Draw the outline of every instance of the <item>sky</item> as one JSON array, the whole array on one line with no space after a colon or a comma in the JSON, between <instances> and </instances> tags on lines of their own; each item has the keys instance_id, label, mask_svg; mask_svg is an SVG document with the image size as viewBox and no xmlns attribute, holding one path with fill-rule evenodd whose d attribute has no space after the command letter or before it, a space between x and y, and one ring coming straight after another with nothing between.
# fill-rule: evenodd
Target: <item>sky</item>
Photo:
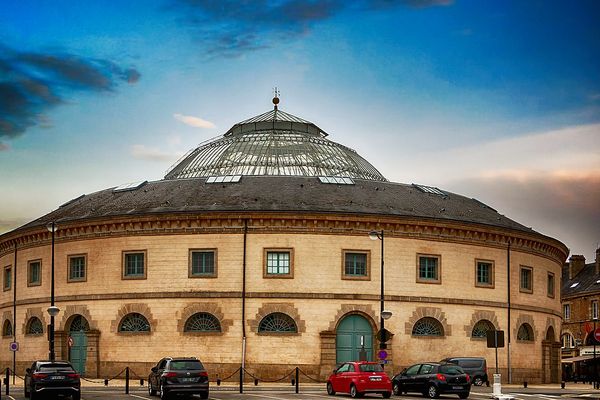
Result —
<instances>
[{"instance_id":1,"label":"sky","mask_svg":"<svg viewBox=\"0 0 600 400\"><path fill-rule=\"evenodd\" d=\"M600 1L590 0L303 0L85 0L0 0L0 233L7 232L54 209L74 197L131 182L160 179L181 156L204 141L224 134L233 124L272 109L273 88L280 90L280 109L315 123L334 141L355 149L392 182L426 184L483 201L508 217L560 241L591 262L600 243Z\"/></svg>"}]
</instances>

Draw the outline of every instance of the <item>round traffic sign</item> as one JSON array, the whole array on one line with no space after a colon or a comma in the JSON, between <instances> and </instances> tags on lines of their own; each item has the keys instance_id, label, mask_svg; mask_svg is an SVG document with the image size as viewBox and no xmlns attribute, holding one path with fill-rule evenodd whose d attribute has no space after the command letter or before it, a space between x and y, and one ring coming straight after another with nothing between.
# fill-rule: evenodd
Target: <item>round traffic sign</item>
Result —
<instances>
[{"instance_id":1,"label":"round traffic sign","mask_svg":"<svg viewBox=\"0 0 600 400\"><path fill-rule=\"evenodd\" d=\"M595 341L600 341L600 328L597 328L594 332L594 338L597 340Z\"/></svg>"},{"instance_id":2,"label":"round traffic sign","mask_svg":"<svg viewBox=\"0 0 600 400\"><path fill-rule=\"evenodd\" d=\"M19 346L18 342L11 342L9 345L9 350L15 352L19 350Z\"/></svg>"},{"instance_id":3,"label":"round traffic sign","mask_svg":"<svg viewBox=\"0 0 600 400\"><path fill-rule=\"evenodd\" d=\"M384 360L386 359L388 355L387 351L383 350L380 350L378 353L378 357L380 360Z\"/></svg>"}]
</instances>

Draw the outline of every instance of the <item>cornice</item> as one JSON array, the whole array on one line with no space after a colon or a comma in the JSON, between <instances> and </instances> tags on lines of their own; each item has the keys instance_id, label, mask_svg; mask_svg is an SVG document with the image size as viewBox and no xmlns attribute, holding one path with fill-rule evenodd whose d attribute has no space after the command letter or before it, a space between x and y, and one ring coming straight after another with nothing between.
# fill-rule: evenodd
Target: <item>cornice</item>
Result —
<instances>
[{"instance_id":1,"label":"cornice","mask_svg":"<svg viewBox=\"0 0 600 400\"><path fill-rule=\"evenodd\" d=\"M568 254L568 249L559 241L535 232L528 232L474 223L409 217L344 214L269 212L256 213L215 212L199 214L160 214L111 217L95 219L58 222L59 228L54 235L57 244L73 241L116 237L221 233L242 234L244 229L244 220L248 223L248 234L261 233L323 234L340 235L365 235L372 230L386 230L386 238L398 238L446 242L506 249L510 242L511 250L540 256L562 265ZM50 244L51 235L46 229L39 227L25 230L16 230L0 236L0 257L14 252L15 242L18 249L23 249Z\"/></svg>"}]
</instances>

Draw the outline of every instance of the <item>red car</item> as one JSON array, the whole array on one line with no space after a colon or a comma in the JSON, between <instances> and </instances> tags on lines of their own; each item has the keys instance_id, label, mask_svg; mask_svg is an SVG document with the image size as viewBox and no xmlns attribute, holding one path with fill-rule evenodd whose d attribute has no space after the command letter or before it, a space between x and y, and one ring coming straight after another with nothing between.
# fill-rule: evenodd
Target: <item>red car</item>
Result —
<instances>
[{"instance_id":1,"label":"red car","mask_svg":"<svg viewBox=\"0 0 600 400\"><path fill-rule=\"evenodd\" d=\"M379 363L373 362L360 361L358 362L346 362L336 369L328 379L327 384L327 391L329 395L335 395L336 392L349 393L352 398L362 397L364 393L380 393L385 398L390 398L392 391L392 382Z\"/></svg>"}]
</instances>

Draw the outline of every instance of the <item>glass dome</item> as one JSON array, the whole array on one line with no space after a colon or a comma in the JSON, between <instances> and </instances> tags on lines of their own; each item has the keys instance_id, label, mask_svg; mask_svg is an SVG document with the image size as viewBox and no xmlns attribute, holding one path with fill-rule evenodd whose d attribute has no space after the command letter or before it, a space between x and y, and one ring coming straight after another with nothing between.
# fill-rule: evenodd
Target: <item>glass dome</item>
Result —
<instances>
[{"instance_id":1,"label":"glass dome","mask_svg":"<svg viewBox=\"0 0 600 400\"><path fill-rule=\"evenodd\" d=\"M380 172L354 150L327 139L327 134L314 124L278 109L276 103L273 110L233 125L223 136L204 142L184 156L167 172L164 179L177 179L220 176L262 176L266 175L283 176L311 176L344 177L380 181L387 181Z\"/></svg>"}]
</instances>

